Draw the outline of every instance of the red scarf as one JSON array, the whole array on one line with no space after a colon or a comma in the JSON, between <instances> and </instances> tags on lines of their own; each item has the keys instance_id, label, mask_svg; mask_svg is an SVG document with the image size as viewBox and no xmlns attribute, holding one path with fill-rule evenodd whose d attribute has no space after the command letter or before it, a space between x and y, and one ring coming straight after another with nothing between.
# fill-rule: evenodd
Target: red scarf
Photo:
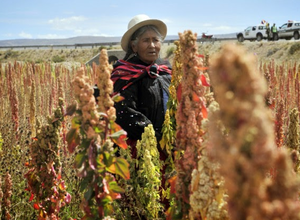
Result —
<instances>
[{"instance_id":1,"label":"red scarf","mask_svg":"<svg viewBox=\"0 0 300 220\"><path fill-rule=\"evenodd\" d=\"M118 62L119 66L115 67L111 75L111 79L114 83L119 79L121 79L127 81L131 81L125 85L121 90L123 90L127 88L135 82L135 79L137 79L145 73L146 73L152 78L156 78L160 73L161 72L165 72L171 75L171 71L166 65L162 65L152 64L148 66L146 66L139 64L134 64L123 60L119 60ZM151 71L156 69L156 72Z\"/></svg>"}]
</instances>

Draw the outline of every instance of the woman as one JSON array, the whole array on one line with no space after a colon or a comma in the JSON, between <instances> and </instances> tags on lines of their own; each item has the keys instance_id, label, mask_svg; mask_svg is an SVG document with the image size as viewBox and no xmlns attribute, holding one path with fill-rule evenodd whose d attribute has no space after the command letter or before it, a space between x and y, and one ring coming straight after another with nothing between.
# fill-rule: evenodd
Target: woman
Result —
<instances>
[{"instance_id":1,"label":"woman","mask_svg":"<svg viewBox=\"0 0 300 220\"><path fill-rule=\"evenodd\" d=\"M119 60L115 63L111 78L114 83L114 92L119 94L126 99L115 104L117 115L116 122L127 132L128 144L135 147L136 141L140 139L145 127L152 124L156 134L158 144L162 136L161 131L165 113L169 94L169 87L171 79L171 68L167 61L163 66L163 60L159 58L160 49L167 32L167 27L162 21L155 19L151 19L145 15L137 15L128 23L128 29L121 39L121 45L126 54L123 60Z\"/></svg>"}]
</instances>

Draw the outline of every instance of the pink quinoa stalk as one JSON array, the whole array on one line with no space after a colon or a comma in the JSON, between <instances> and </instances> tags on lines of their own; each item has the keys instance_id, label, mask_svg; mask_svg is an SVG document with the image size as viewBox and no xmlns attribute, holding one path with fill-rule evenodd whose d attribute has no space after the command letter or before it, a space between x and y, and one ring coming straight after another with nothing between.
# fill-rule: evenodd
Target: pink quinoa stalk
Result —
<instances>
[{"instance_id":1,"label":"pink quinoa stalk","mask_svg":"<svg viewBox=\"0 0 300 220\"><path fill-rule=\"evenodd\" d=\"M12 188L12 182L11 175L7 172L5 176L4 184L3 197L3 208L2 206L3 215L4 219L10 219L11 217L10 210L11 212L11 206Z\"/></svg>"},{"instance_id":2,"label":"pink quinoa stalk","mask_svg":"<svg viewBox=\"0 0 300 220\"><path fill-rule=\"evenodd\" d=\"M15 80L14 81L15 70L11 63L9 63L8 66L8 71L5 71L8 73L7 78L8 88L9 92L10 108L11 106L12 121L14 125L14 130L17 131L18 131L19 127L19 105L18 98L16 90L16 86L14 82Z\"/></svg>"},{"instance_id":3,"label":"pink quinoa stalk","mask_svg":"<svg viewBox=\"0 0 300 220\"><path fill-rule=\"evenodd\" d=\"M109 119L115 120L115 112L114 103L111 97L111 95L113 91L113 83L110 78L112 69L112 66L109 64L108 59L107 51L106 49L102 49L100 53L99 61L99 65L97 69L96 70L97 80L97 84L100 93L98 99L98 108L100 112L104 112L107 113Z\"/></svg>"},{"instance_id":4,"label":"pink quinoa stalk","mask_svg":"<svg viewBox=\"0 0 300 220\"><path fill-rule=\"evenodd\" d=\"M98 77L100 77L98 84L100 92L99 106L97 106L96 101L93 95L93 83L91 79L87 74L86 70L83 66L78 70L72 83L76 100L78 105L72 125L71 134L69 130L68 146L71 153L75 151L75 147L80 144L80 148L84 150L77 153L76 158L87 158L80 161L76 161L75 165L78 170L78 176L82 178L82 183L86 186L83 191L85 191L85 195L90 192L91 196L87 197L85 196L82 200L81 206L85 214L84 218L97 219L101 219L114 211L111 205L112 200L120 198L120 191L116 191L114 187L110 188L110 182L115 183L115 178L112 174L117 174L129 180L130 175L129 173L128 164L124 159L115 157L114 153L113 138L110 134L118 132L122 137L121 129L114 123L115 113L112 100L109 95L112 90L112 85L110 82L110 66L108 66L106 51L102 51L100 60L102 61ZM118 167L121 162L126 166Z\"/></svg>"},{"instance_id":5,"label":"pink quinoa stalk","mask_svg":"<svg viewBox=\"0 0 300 220\"><path fill-rule=\"evenodd\" d=\"M284 122L284 110L283 101L278 99L277 110L275 113L275 141L278 148L282 147L284 139L284 128L283 130Z\"/></svg>"},{"instance_id":6,"label":"pink quinoa stalk","mask_svg":"<svg viewBox=\"0 0 300 220\"><path fill-rule=\"evenodd\" d=\"M73 81L73 87L76 99L78 100L78 106L82 111L82 125L85 131L88 138L93 138L91 139L97 138L97 134L93 128L94 126L98 126L99 124L99 116L97 113L97 108L95 100L93 96L93 89L91 85L92 85L90 79L85 75L85 71L84 67L81 67L77 72Z\"/></svg>"},{"instance_id":7,"label":"pink quinoa stalk","mask_svg":"<svg viewBox=\"0 0 300 220\"><path fill-rule=\"evenodd\" d=\"M30 125L31 131L31 137L35 137L36 135L36 90L35 81L32 81L31 86L31 90L29 102L30 113L29 118Z\"/></svg>"},{"instance_id":8,"label":"pink quinoa stalk","mask_svg":"<svg viewBox=\"0 0 300 220\"><path fill-rule=\"evenodd\" d=\"M214 132L215 128L210 126L209 131L212 144L210 151L216 160L220 162L220 172L225 180L225 186L228 192L228 208L230 219L234 220L247 219L263 220L268 219L299 219L299 210L298 194L299 182L293 170L292 162L285 149L277 150L275 142L273 125L270 110L266 108L264 98L267 91L266 84L261 74L257 71L255 59L253 55L248 55L243 48L233 44L224 45L222 52L211 61L210 77L215 94L216 101L219 102L220 110L216 117L220 117L228 133L227 136L223 136L218 132ZM272 176L266 174L273 170Z\"/></svg>"},{"instance_id":9,"label":"pink quinoa stalk","mask_svg":"<svg viewBox=\"0 0 300 220\"><path fill-rule=\"evenodd\" d=\"M198 55L196 39L197 41L197 35L188 30L183 33L179 33L181 52L181 59L183 75L182 76L181 85L179 89L179 105L176 114L177 129L176 138L176 147L179 152L184 152L179 159L175 161L175 165L177 173L176 186L176 196L180 201L183 215L187 217L189 210L189 199L191 191L190 185L191 183L191 174L193 169L197 168L197 162L199 154L199 149L202 143L202 137L201 123L204 117L206 117L206 111L204 94L205 90L200 77L204 77L202 72L203 64Z\"/></svg>"}]
</instances>

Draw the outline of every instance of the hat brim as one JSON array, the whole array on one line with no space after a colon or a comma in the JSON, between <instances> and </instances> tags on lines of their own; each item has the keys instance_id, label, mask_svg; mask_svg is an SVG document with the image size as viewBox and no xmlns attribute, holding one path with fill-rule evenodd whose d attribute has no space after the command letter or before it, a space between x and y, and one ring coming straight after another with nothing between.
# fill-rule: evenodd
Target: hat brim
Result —
<instances>
[{"instance_id":1,"label":"hat brim","mask_svg":"<svg viewBox=\"0 0 300 220\"><path fill-rule=\"evenodd\" d=\"M132 27L126 31L121 40L121 46L124 51L127 52L128 48L128 45L130 41L130 39L133 33L140 28L147 25L152 25L156 26L162 37L163 40L166 36L167 32L167 27L165 23L160 20L154 19L149 19L141 22L140 22Z\"/></svg>"}]
</instances>

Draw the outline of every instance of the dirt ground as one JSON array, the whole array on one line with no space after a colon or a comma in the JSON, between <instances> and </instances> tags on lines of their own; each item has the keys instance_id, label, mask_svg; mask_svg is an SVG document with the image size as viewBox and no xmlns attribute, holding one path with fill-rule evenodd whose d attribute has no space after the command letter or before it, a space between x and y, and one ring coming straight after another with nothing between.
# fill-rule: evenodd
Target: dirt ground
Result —
<instances>
[{"instance_id":1,"label":"dirt ground","mask_svg":"<svg viewBox=\"0 0 300 220\"><path fill-rule=\"evenodd\" d=\"M300 55L300 41L290 40L268 41L255 42L245 41L241 43L234 39L235 40L217 41L198 42L199 53L211 56L216 53L219 52L224 44L237 44L245 47L248 52L252 53L258 57L258 60L271 60L273 59L277 61L299 61ZM23 61L39 63L56 60L59 62L65 61L66 62L74 62L85 63L98 53L101 48L84 49L80 49L33 49L11 50L0 50L0 63L4 63L18 61ZM161 57L165 58L170 52L176 49L174 44L170 44L164 43L161 50ZM119 45L112 48L106 48L109 49L120 49ZM168 57L172 61L172 55Z\"/></svg>"}]
</instances>

